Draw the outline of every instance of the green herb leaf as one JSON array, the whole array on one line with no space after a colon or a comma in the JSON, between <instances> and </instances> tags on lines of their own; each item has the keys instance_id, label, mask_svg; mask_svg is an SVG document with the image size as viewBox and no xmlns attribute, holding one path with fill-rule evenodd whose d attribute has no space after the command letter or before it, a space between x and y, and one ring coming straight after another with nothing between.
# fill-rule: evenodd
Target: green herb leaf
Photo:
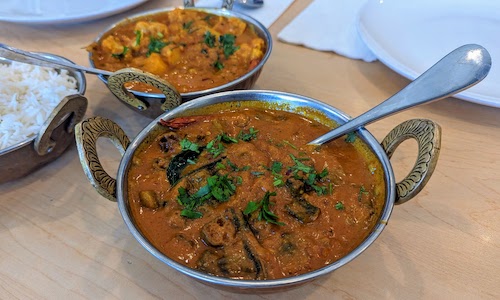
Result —
<instances>
[{"instance_id":1,"label":"green herb leaf","mask_svg":"<svg viewBox=\"0 0 500 300\"><path fill-rule=\"evenodd\" d=\"M207 46L211 48L215 47L215 43L216 39L215 35L213 35L210 31L206 31L203 37L203 41Z\"/></svg>"},{"instance_id":2,"label":"green herb leaf","mask_svg":"<svg viewBox=\"0 0 500 300\"><path fill-rule=\"evenodd\" d=\"M190 21L186 23L183 23L183 29L189 31L194 21Z\"/></svg>"},{"instance_id":3,"label":"green herb leaf","mask_svg":"<svg viewBox=\"0 0 500 300\"><path fill-rule=\"evenodd\" d=\"M273 161L273 162L270 168L269 169L271 172L278 173L282 171L283 165L281 162L277 161Z\"/></svg>"},{"instance_id":4,"label":"green herb leaf","mask_svg":"<svg viewBox=\"0 0 500 300\"><path fill-rule=\"evenodd\" d=\"M224 66L222 62L219 61L221 60L217 60L213 65L214 68L220 71L221 70L225 67Z\"/></svg>"},{"instance_id":5,"label":"green herb leaf","mask_svg":"<svg viewBox=\"0 0 500 300\"><path fill-rule=\"evenodd\" d=\"M210 19L214 16L210 15L206 15L203 19L205 22L209 23Z\"/></svg>"},{"instance_id":6,"label":"green herb leaf","mask_svg":"<svg viewBox=\"0 0 500 300\"><path fill-rule=\"evenodd\" d=\"M235 45L235 42L236 36L232 34L224 34L219 37L219 41L221 45L220 47L224 50L223 51L225 58L227 58L239 49L240 47Z\"/></svg>"},{"instance_id":7,"label":"green herb leaf","mask_svg":"<svg viewBox=\"0 0 500 300\"><path fill-rule=\"evenodd\" d=\"M126 53L128 52L129 48L125 46L124 45L122 52L117 54L112 54L111 53L112 57L119 59L123 59L124 58Z\"/></svg>"},{"instance_id":8,"label":"green herb leaf","mask_svg":"<svg viewBox=\"0 0 500 300\"><path fill-rule=\"evenodd\" d=\"M199 147L199 145L188 140L188 139L184 139L180 141L181 150L185 151L186 150L190 150L198 153L200 152Z\"/></svg>"},{"instance_id":9,"label":"green herb leaf","mask_svg":"<svg viewBox=\"0 0 500 300\"><path fill-rule=\"evenodd\" d=\"M369 193L370 192L366 191L363 185L361 185L359 190L358 197L358 202L361 202L363 195L368 195Z\"/></svg>"},{"instance_id":10,"label":"green herb leaf","mask_svg":"<svg viewBox=\"0 0 500 300\"><path fill-rule=\"evenodd\" d=\"M225 149L223 145L215 140L211 140L207 145L207 149L208 153L212 154L212 155L214 158L218 156L223 153Z\"/></svg>"},{"instance_id":11,"label":"green herb leaf","mask_svg":"<svg viewBox=\"0 0 500 300\"><path fill-rule=\"evenodd\" d=\"M338 202L335 204L335 208L338 210L344 210L345 208L344 204L342 202Z\"/></svg>"},{"instance_id":12,"label":"green herb leaf","mask_svg":"<svg viewBox=\"0 0 500 300\"><path fill-rule=\"evenodd\" d=\"M348 133L347 134L345 140L348 143L354 143L354 142L356 139L356 133L354 132L350 132Z\"/></svg>"},{"instance_id":13,"label":"green herb leaf","mask_svg":"<svg viewBox=\"0 0 500 300\"><path fill-rule=\"evenodd\" d=\"M160 53L163 48L169 44L171 43L169 42L165 42L160 39L162 38L158 38L150 37L150 42L148 46L148 50L146 54L147 58L148 57L153 53Z\"/></svg>"},{"instance_id":14,"label":"green herb leaf","mask_svg":"<svg viewBox=\"0 0 500 300\"><path fill-rule=\"evenodd\" d=\"M323 178L329 175L329 173L327 169L325 167L320 174L318 174L320 178Z\"/></svg>"},{"instance_id":15,"label":"green herb leaf","mask_svg":"<svg viewBox=\"0 0 500 300\"><path fill-rule=\"evenodd\" d=\"M291 147L296 150L299 149L294 145L289 142L290 141L284 140L283 140L283 143L290 146Z\"/></svg>"},{"instance_id":16,"label":"green herb leaf","mask_svg":"<svg viewBox=\"0 0 500 300\"><path fill-rule=\"evenodd\" d=\"M257 219L260 221L262 220L270 223L282 226L285 225L283 222L279 222L277 216L270 210L269 206L273 204L270 200L270 196L276 196L276 193L267 191L262 200L258 202L250 201L247 205L243 212L246 216L254 212L259 211Z\"/></svg>"},{"instance_id":17,"label":"green herb leaf","mask_svg":"<svg viewBox=\"0 0 500 300\"><path fill-rule=\"evenodd\" d=\"M228 143L238 143L238 140L232 137L225 133L222 133L221 136L221 141Z\"/></svg>"},{"instance_id":18,"label":"green herb leaf","mask_svg":"<svg viewBox=\"0 0 500 300\"><path fill-rule=\"evenodd\" d=\"M142 31L138 30L136 30L135 32L134 30L135 36L135 46L139 46L141 41L142 35Z\"/></svg>"},{"instance_id":19,"label":"green herb leaf","mask_svg":"<svg viewBox=\"0 0 500 300\"><path fill-rule=\"evenodd\" d=\"M300 171L305 172L303 173L308 174L314 171L314 169L313 168L302 163L303 162L299 161L304 159L299 159L294 156L293 154L289 154L290 158L291 157L295 164L295 165L289 168L296 174Z\"/></svg>"},{"instance_id":20,"label":"green herb leaf","mask_svg":"<svg viewBox=\"0 0 500 300\"><path fill-rule=\"evenodd\" d=\"M197 219L202 217L202 213L200 212L187 209L183 209L180 213L181 216L191 219Z\"/></svg>"},{"instance_id":21,"label":"green herb leaf","mask_svg":"<svg viewBox=\"0 0 500 300\"><path fill-rule=\"evenodd\" d=\"M197 192L192 195L188 194L185 188L181 187L178 190L177 202L185 208L181 211L181 215L188 218L198 218L202 217L201 212L196 211L196 208L204 204L205 201L212 198L220 202L226 202L235 193L236 187L232 179L225 175L223 176L215 175L207 178L207 184L199 189Z\"/></svg>"},{"instance_id":22,"label":"green herb leaf","mask_svg":"<svg viewBox=\"0 0 500 300\"><path fill-rule=\"evenodd\" d=\"M247 205L243 212L244 215L248 215L252 213L261 207L261 202L259 202L249 201Z\"/></svg>"},{"instance_id":23,"label":"green herb leaf","mask_svg":"<svg viewBox=\"0 0 500 300\"><path fill-rule=\"evenodd\" d=\"M249 128L248 132L243 131L243 130L238 134L237 138L244 141L249 141L253 139L256 139L257 137L258 130L256 130L252 127L250 128Z\"/></svg>"}]
</instances>

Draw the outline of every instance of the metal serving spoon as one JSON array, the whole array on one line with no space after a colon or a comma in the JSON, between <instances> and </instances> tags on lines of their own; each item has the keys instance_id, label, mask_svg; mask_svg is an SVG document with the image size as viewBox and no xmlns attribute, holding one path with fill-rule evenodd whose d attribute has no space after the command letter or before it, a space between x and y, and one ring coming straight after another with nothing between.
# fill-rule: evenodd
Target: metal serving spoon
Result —
<instances>
[{"instance_id":1,"label":"metal serving spoon","mask_svg":"<svg viewBox=\"0 0 500 300\"><path fill-rule=\"evenodd\" d=\"M26 51L0 43L0 56L14 61L46 67L71 69L85 72L91 74L108 76L108 87L113 94L118 98L131 106L140 110L146 109L147 105L125 89L124 84L128 82L135 81L141 82L152 86L160 90L166 96L161 108L165 111L180 105L182 99L180 94L174 87L164 80L153 74L134 68L127 68L112 72L100 69L81 66L70 62L56 60L43 54Z\"/></svg>"},{"instance_id":2,"label":"metal serving spoon","mask_svg":"<svg viewBox=\"0 0 500 300\"><path fill-rule=\"evenodd\" d=\"M331 140L358 129L365 125L412 107L438 100L453 95L470 87L478 83L486 77L491 67L491 57L487 50L479 45L469 44L460 47L451 52L439 61L408 85L397 93L383 102L368 111L308 143L311 145L321 145Z\"/></svg>"}]
</instances>

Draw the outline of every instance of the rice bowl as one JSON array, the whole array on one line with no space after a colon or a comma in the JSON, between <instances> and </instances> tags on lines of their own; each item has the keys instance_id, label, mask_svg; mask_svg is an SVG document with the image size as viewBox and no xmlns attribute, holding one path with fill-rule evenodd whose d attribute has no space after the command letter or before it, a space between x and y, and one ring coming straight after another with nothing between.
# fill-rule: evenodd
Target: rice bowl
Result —
<instances>
[{"instance_id":1,"label":"rice bowl","mask_svg":"<svg viewBox=\"0 0 500 300\"><path fill-rule=\"evenodd\" d=\"M9 64L0 64L0 75L3 79L0 88L0 149L4 149L23 141L35 135L40 130L42 126L54 109L64 97L73 94L78 94L77 85L77 79L69 75L68 70L61 70L58 72L53 69L16 62Z\"/></svg>"},{"instance_id":2,"label":"rice bowl","mask_svg":"<svg viewBox=\"0 0 500 300\"><path fill-rule=\"evenodd\" d=\"M83 72L71 69L65 70L56 68L43 75L40 74L42 68L26 65L21 66L23 75L10 73L5 74L6 70L11 72L13 68L8 68L4 65L19 64L7 58L0 56L0 72L3 76L0 86L0 128L0 138L8 141L9 146L0 146L0 184L9 181L23 177L31 173L56 159L74 143L74 125L84 118L88 104L87 100L83 95L86 89L86 79ZM50 59L73 63L60 56L44 53L37 53ZM14 93L19 93L27 99L14 100ZM33 79L29 70L37 70ZM28 89L33 94L28 97L24 96ZM8 97L3 96L7 91Z\"/></svg>"}]
</instances>

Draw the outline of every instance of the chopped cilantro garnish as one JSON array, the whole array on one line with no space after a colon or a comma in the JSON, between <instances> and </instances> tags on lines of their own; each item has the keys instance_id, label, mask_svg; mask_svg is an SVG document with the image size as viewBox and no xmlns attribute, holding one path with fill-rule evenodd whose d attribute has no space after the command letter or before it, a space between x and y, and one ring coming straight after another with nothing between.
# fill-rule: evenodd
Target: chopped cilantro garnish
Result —
<instances>
[{"instance_id":1,"label":"chopped cilantro garnish","mask_svg":"<svg viewBox=\"0 0 500 300\"><path fill-rule=\"evenodd\" d=\"M119 59L123 59L124 58L126 53L128 52L129 48L125 46L124 45L122 52L117 54L112 54L111 53L112 57Z\"/></svg>"},{"instance_id":2,"label":"chopped cilantro garnish","mask_svg":"<svg viewBox=\"0 0 500 300\"><path fill-rule=\"evenodd\" d=\"M361 185L359 190L358 197L358 202L361 202L363 195L368 195L369 193L370 192L366 191L363 185Z\"/></svg>"},{"instance_id":3,"label":"chopped cilantro garnish","mask_svg":"<svg viewBox=\"0 0 500 300\"><path fill-rule=\"evenodd\" d=\"M220 142L220 140L214 139L208 143L206 148L207 150L214 158L218 156L223 153L225 149L223 145Z\"/></svg>"},{"instance_id":4,"label":"chopped cilantro garnish","mask_svg":"<svg viewBox=\"0 0 500 300\"><path fill-rule=\"evenodd\" d=\"M342 202L338 202L335 204L335 208L338 210L344 210L345 208L344 204Z\"/></svg>"},{"instance_id":5,"label":"chopped cilantro garnish","mask_svg":"<svg viewBox=\"0 0 500 300\"><path fill-rule=\"evenodd\" d=\"M215 43L216 39L215 35L213 35L210 31L206 31L203 38L205 39L203 40L206 45L211 48L215 47Z\"/></svg>"},{"instance_id":6,"label":"chopped cilantro garnish","mask_svg":"<svg viewBox=\"0 0 500 300\"><path fill-rule=\"evenodd\" d=\"M183 23L183 29L189 31L194 21L188 21L190 22Z\"/></svg>"},{"instance_id":7,"label":"chopped cilantro garnish","mask_svg":"<svg viewBox=\"0 0 500 300\"><path fill-rule=\"evenodd\" d=\"M290 146L291 147L296 150L299 149L294 145L289 142L290 141L284 140L283 140L283 143Z\"/></svg>"},{"instance_id":8,"label":"chopped cilantro garnish","mask_svg":"<svg viewBox=\"0 0 500 300\"><path fill-rule=\"evenodd\" d=\"M348 133L347 134L345 140L348 143L353 143L355 141L356 137L356 133L354 132L350 132Z\"/></svg>"},{"instance_id":9,"label":"chopped cilantro garnish","mask_svg":"<svg viewBox=\"0 0 500 300\"><path fill-rule=\"evenodd\" d=\"M228 143L238 143L238 140L232 137L225 133L221 133L223 134L220 134L221 138L221 141Z\"/></svg>"},{"instance_id":10,"label":"chopped cilantro garnish","mask_svg":"<svg viewBox=\"0 0 500 300\"><path fill-rule=\"evenodd\" d=\"M299 160L305 160L302 158L297 158L292 154L290 154L290 156L294 162L295 164L294 166L290 167L294 174L296 174L300 171L307 174L311 173L311 172L315 170L311 167L306 165Z\"/></svg>"},{"instance_id":11,"label":"chopped cilantro garnish","mask_svg":"<svg viewBox=\"0 0 500 300\"><path fill-rule=\"evenodd\" d=\"M235 42L236 36L232 34L224 34L219 37L220 46L223 50L223 52L226 59L240 48L239 46L235 46Z\"/></svg>"},{"instance_id":12,"label":"chopped cilantro garnish","mask_svg":"<svg viewBox=\"0 0 500 300\"><path fill-rule=\"evenodd\" d=\"M256 139L257 137L258 130L256 130L252 127L250 128L249 128L248 132L242 130L238 135L238 139L245 141L249 141L253 139Z\"/></svg>"},{"instance_id":13,"label":"chopped cilantro garnish","mask_svg":"<svg viewBox=\"0 0 500 300\"><path fill-rule=\"evenodd\" d=\"M187 139L182 139L180 142L181 149L184 150L190 150L199 153L199 145L190 141Z\"/></svg>"},{"instance_id":14,"label":"chopped cilantro garnish","mask_svg":"<svg viewBox=\"0 0 500 300\"><path fill-rule=\"evenodd\" d=\"M199 189L196 193L189 195L185 188L181 187L178 190L178 195L177 200L180 205L184 206L184 208L181 212L181 216L193 219L194 218L202 218L202 213L196 210L199 206L203 205L205 201L212 198L220 202L226 202L235 193L236 187L231 178L227 175L221 176L215 175L207 178L207 184Z\"/></svg>"},{"instance_id":15,"label":"chopped cilantro garnish","mask_svg":"<svg viewBox=\"0 0 500 300\"><path fill-rule=\"evenodd\" d=\"M148 46L148 50L146 54L147 58L148 57L153 53L160 53L163 48L169 44L171 43L169 42L165 42L160 39L152 37L150 38L150 42Z\"/></svg>"},{"instance_id":16,"label":"chopped cilantro garnish","mask_svg":"<svg viewBox=\"0 0 500 300\"><path fill-rule=\"evenodd\" d=\"M274 161L269 169L271 171L275 173L277 173L281 172L283 165L281 162L275 161Z\"/></svg>"},{"instance_id":17,"label":"chopped cilantro garnish","mask_svg":"<svg viewBox=\"0 0 500 300\"><path fill-rule=\"evenodd\" d=\"M224 66L222 62L219 61L221 60L217 60L213 65L215 69L220 70L221 70L225 67Z\"/></svg>"},{"instance_id":18,"label":"chopped cilantro garnish","mask_svg":"<svg viewBox=\"0 0 500 300\"><path fill-rule=\"evenodd\" d=\"M135 36L135 46L139 46L141 41L142 35L142 31L138 30L136 30L135 32L134 30Z\"/></svg>"},{"instance_id":19,"label":"chopped cilantro garnish","mask_svg":"<svg viewBox=\"0 0 500 300\"><path fill-rule=\"evenodd\" d=\"M273 204L270 200L270 196L276 196L276 193L267 191L262 200L258 202L252 201L248 202L247 206L243 212L244 215L249 215L254 212L258 210L258 215L257 219L260 221L266 221L266 222L282 226L286 224L278 221L278 216L273 213L270 209L269 206Z\"/></svg>"}]
</instances>

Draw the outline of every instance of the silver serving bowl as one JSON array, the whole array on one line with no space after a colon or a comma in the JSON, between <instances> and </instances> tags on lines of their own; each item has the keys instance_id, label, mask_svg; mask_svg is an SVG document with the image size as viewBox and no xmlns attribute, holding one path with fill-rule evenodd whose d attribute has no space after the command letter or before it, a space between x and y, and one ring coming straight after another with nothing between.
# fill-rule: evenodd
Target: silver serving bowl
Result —
<instances>
[{"instance_id":1,"label":"silver serving bowl","mask_svg":"<svg viewBox=\"0 0 500 300\"><path fill-rule=\"evenodd\" d=\"M203 96L219 92L225 91L249 89L253 87L272 51L272 38L270 33L266 27L256 20L249 16L233 11L227 9L205 8L185 7L182 9L191 10L197 10L216 15L227 17L235 17L242 20L254 28L257 35L265 41L266 46L266 50L262 59L257 66L247 73L240 77L228 83L209 89L192 92L180 93L180 99L179 103L188 101ZM149 93L130 90L129 92L139 101L123 101L130 108L150 118L155 118L169 109L173 108L170 104L167 110L164 105L166 97L164 93ZM98 35L94 42L97 43L112 29L122 24L132 22L137 19L146 16L171 11L175 9L174 7L155 10L133 15L114 24L107 28ZM102 75L98 75L101 80L109 87L108 82L108 76ZM92 57L92 53L89 53L89 62L92 67L95 67ZM174 87L168 85L171 89Z\"/></svg>"},{"instance_id":2,"label":"silver serving bowl","mask_svg":"<svg viewBox=\"0 0 500 300\"><path fill-rule=\"evenodd\" d=\"M23 177L31 173L37 169L58 158L74 141L74 125L82 120L85 114L87 107L87 100L83 95L86 89L86 80L83 72L74 70L68 70L68 74L77 79L77 86L78 94L68 96L61 100L60 104L55 108L38 133L21 142L6 148L0 150L0 183L9 181ZM56 55L44 53L37 53L43 56L53 59L63 61L72 62L62 57ZM11 64L10 60L0 57L0 64Z\"/></svg>"},{"instance_id":3,"label":"silver serving bowl","mask_svg":"<svg viewBox=\"0 0 500 300\"><path fill-rule=\"evenodd\" d=\"M128 200L127 175L134 153L140 144L154 136L159 128L159 121L188 115L205 114L210 106L217 105L217 108L246 107L258 106L293 112L319 121L327 126L334 127L347 121L349 117L342 112L320 101L294 94L270 91L232 91L205 96L186 103L160 116L141 131L131 143L123 131L113 121L97 117L91 118L77 124L75 131L78 150L83 168L91 183L101 195L113 201L117 201L119 209L127 227L138 242L154 256L162 262L180 272L207 284L240 292L274 291L305 283L330 273L353 260L375 241L387 224L394 205L408 201L420 191L429 179L436 165L440 147L440 127L432 121L420 119L406 121L394 128L380 144L369 131L363 128L356 131L359 138L366 143L380 161L383 167L385 190L386 194L385 205L378 221L369 235L348 255L323 268L300 275L281 279L269 280L239 280L213 276L187 267L166 256L155 248L141 232L136 225L131 213ZM120 143L124 154L119 166L116 180L105 172L99 162L96 150L96 140L100 135L99 131L105 131L113 136L116 145ZM410 137L417 140L419 151L415 166L401 182L396 183L389 158L401 142Z\"/></svg>"}]
</instances>

